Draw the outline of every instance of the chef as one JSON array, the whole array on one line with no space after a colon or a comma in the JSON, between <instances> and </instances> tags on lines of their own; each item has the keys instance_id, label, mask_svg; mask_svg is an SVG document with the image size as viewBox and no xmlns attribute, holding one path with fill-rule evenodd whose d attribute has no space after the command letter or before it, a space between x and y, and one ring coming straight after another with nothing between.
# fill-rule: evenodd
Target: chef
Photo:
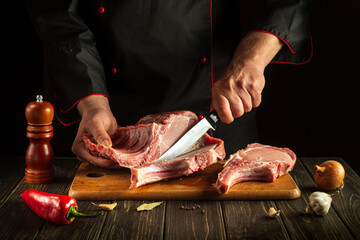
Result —
<instances>
[{"instance_id":1,"label":"chef","mask_svg":"<svg viewBox=\"0 0 360 240\"><path fill-rule=\"evenodd\" d=\"M215 108L222 122L213 135L224 140L227 154L230 154L252 142L258 141L254 115L261 102L261 94L265 84L264 69L271 62L278 62L298 64L307 62L311 56L310 20L311 8L311 0L255 1L184 0L29 0L26 3L31 17L44 46L44 69L46 89L53 92L56 115L61 124L68 125L79 122L78 132L73 144L72 151L80 159L102 167L114 167L114 162L90 155L84 147L81 139L84 134L105 145L111 146L111 136L118 126L132 125L144 115L177 110L190 110L201 116Z\"/></svg>"}]
</instances>

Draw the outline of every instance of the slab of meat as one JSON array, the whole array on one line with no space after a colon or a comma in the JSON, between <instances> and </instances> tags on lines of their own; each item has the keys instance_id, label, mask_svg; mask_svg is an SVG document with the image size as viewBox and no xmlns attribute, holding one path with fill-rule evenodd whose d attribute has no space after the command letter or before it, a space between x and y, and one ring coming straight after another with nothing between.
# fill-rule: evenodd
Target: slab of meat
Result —
<instances>
[{"instance_id":1,"label":"slab of meat","mask_svg":"<svg viewBox=\"0 0 360 240\"><path fill-rule=\"evenodd\" d=\"M210 137L209 135L205 134L197 143L197 145L194 150L188 152L172 160L155 163L147 164L144 166L131 168L131 182L130 189L135 188L150 183L172 178L188 175L203 169L215 163L219 160L222 160L225 156L224 144L222 140Z\"/></svg>"},{"instance_id":2,"label":"slab of meat","mask_svg":"<svg viewBox=\"0 0 360 240\"><path fill-rule=\"evenodd\" d=\"M153 162L166 151L182 136L193 126L198 122L197 116L193 113L189 111L178 111L174 112L158 114L145 116L137 122L135 126L121 127L118 128L112 139L113 143L113 147L106 147L103 145L95 143L85 136L83 139L86 147L92 154L113 160L121 166L131 168L131 183L130 188L135 188L150 183L191 174L207 167L224 158L225 156L224 144L222 140L213 138L206 134L201 138L185 153L175 159L156 163Z\"/></svg>"},{"instance_id":3,"label":"slab of meat","mask_svg":"<svg viewBox=\"0 0 360 240\"><path fill-rule=\"evenodd\" d=\"M137 167L147 163L153 162L158 158L166 151L182 136L193 126L198 122L198 118L195 113L188 111L177 111L173 112L170 112L145 116L137 122L135 126L119 127L117 130L112 139L112 147L107 147L101 144L96 144L86 137L82 137L87 149L94 155L103 157L117 162L120 166L127 167Z\"/></svg>"},{"instance_id":4,"label":"slab of meat","mask_svg":"<svg viewBox=\"0 0 360 240\"><path fill-rule=\"evenodd\" d=\"M236 153L230 156L229 160L225 163L224 168L219 174L215 186L219 193L226 194L231 186L242 181L247 181L256 180L273 182L279 177L287 173L293 169L296 161L296 156L294 152L287 148L281 148L255 143L248 145L244 150L240 150Z\"/></svg>"}]
</instances>

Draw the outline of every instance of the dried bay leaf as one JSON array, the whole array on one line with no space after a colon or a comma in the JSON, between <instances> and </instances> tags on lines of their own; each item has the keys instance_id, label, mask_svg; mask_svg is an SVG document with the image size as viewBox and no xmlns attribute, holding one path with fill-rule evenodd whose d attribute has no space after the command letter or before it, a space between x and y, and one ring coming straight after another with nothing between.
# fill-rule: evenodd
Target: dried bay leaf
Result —
<instances>
[{"instance_id":1,"label":"dried bay leaf","mask_svg":"<svg viewBox=\"0 0 360 240\"><path fill-rule=\"evenodd\" d=\"M137 206L137 211L146 211L151 210L160 205L164 202L162 200L161 202L145 203L141 205L138 208Z\"/></svg>"}]
</instances>

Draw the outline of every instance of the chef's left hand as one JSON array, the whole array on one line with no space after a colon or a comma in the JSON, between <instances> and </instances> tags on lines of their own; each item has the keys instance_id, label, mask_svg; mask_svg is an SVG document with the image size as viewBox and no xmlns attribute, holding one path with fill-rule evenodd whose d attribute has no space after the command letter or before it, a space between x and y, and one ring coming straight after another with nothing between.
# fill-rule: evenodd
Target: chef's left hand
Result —
<instances>
[{"instance_id":1,"label":"chef's left hand","mask_svg":"<svg viewBox=\"0 0 360 240\"><path fill-rule=\"evenodd\" d=\"M219 116L221 121L228 124L234 121L234 118L240 117L245 113L259 106L261 102L261 94L265 84L264 69L282 47L282 44L278 38L271 34L262 32L250 32L242 39L238 46L230 63L226 69L213 85L212 90L212 107L215 109Z\"/></svg>"}]
</instances>

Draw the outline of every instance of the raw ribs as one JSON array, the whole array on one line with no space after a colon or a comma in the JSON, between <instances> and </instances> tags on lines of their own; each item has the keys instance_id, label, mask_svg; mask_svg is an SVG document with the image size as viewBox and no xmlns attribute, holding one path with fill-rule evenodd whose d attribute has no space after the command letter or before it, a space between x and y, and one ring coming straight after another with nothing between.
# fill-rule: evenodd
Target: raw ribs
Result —
<instances>
[{"instance_id":1,"label":"raw ribs","mask_svg":"<svg viewBox=\"0 0 360 240\"><path fill-rule=\"evenodd\" d=\"M224 144L222 140L210 137L207 133L197 142L197 147L190 151L174 159L162 162L149 164L139 167L131 168L131 183L130 188L135 188L150 183L166 179L178 177L191 174L200 170L202 170L211 165L224 158L225 156Z\"/></svg>"},{"instance_id":2,"label":"raw ribs","mask_svg":"<svg viewBox=\"0 0 360 240\"><path fill-rule=\"evenodd\" d=\"M121 166L130 168L153 162L163 154L168 149L198 121L197 115L189 111L178 111L159 114L149 115L142 118L133 126L119 127L112 138L112 147L107 147L101 144L97 144L93 142L84 135L83 139L88 150L94 155L110 159L116 162Z\"/></svg>"},{"instance_id":3,"label":"raw ribs","mask_svg":"<svg viewBox=\"0 0 360 240\"><path fill-rule=\"evenodd\" d=\"M84 135L83 140L88 151L93 155L113 160L123 167L131 168L131 184L130 188L135 188L142 185L162 180L190 174L217 162L225 157L224 144L222 140L210 137L206 134L196 142L192 148L184 154L172 160L156 163L153 162L165 152L193 126L198 122L198 118L193 112L187 111L177 111L145 116L141 119L133 126L119 127L112 138L113 147L107 147L101 144L97 144Z\"/></svg>"},{"instance_id":4,"label":"raw ribs","mask_svg":"<svg viewBox=\"0 0 360 240\"><path fill-rule=\"evenodd\" d=\"M230 187L237 183L244 181L258 180L263 181L273 182L279 177L286 174L293 169L296 161L296 156L294 152L287 148L280 148L267 145L263 145L258 143L254 143L248 145L244 150L240 150L231 156L224 165L224 169L219 174L215 186L218 192L222 194L226 194L229 191Z\"/></svg>"}]
</instances>

